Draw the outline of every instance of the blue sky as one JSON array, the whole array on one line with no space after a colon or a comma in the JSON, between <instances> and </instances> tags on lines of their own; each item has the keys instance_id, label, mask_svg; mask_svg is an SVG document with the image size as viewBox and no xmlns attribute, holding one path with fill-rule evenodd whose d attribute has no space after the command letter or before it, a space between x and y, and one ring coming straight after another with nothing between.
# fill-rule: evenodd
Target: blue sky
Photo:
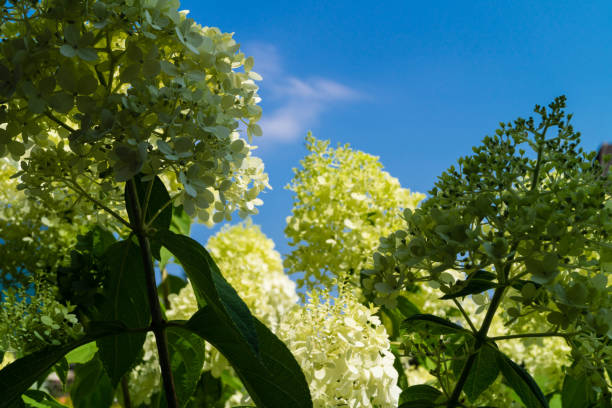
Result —
<instances>
[{"instance_id":1,"label":"blue sky","mask_svg":"<svg viewBox=\"0 0 612 408\"><path fill-rule=\"evenodd\" d=\"M425 192L431 188L437 176L486 135L493 133L498 123L530 115L534 104L547 104L556 96L564 94L568 96L568 111L574 113L574 127L583 133L583 147L595 151L603 141L612 141L612 4L608 1L505 1L374 2L350 1L320 2L215 2L183 1L181 5L199 24L219 27L223 31L232 32L246 54L255 56L255 70L264 76L261 86L264 136L258 140L259 148L255 153L264 160L274 189L263 194L264 205L253 219L275 241L281 253L290 251L283 234L285 218L291 211L291 195L284 188L305 152L304 137L309 129L317 137L351 145L356 148L379 156L386 169L409 189ZM212 232L205 227L195 225L193 236L204 243Z\"/></svg>"}]
</instances>

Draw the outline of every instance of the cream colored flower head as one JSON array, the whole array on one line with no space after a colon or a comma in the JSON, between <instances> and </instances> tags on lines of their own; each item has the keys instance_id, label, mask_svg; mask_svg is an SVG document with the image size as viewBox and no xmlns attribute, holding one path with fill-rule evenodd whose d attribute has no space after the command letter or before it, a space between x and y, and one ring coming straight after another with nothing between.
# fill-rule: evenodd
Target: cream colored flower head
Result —
<instances>
[{"instance_id":1,"label":"cream colored flower head","mask_svg":"<svg viewBox=\"0 0 612 408\"><path fill-rule=\"evenodd\" d=\"M330 148L329 141L321 141L309 134L306 139L306 146L310 153L301 161L302 169L296 170L292 183L287 188L294 193L294 202L291 216L287 218L286 234L293 249L286 259L285 264L290 273L304 273L297 281L299 286L310 288L331 284L335 278L348 278L358 285L360 271L368 266L374 252L379 244L379 238L387 235L403 226L401 215L404 208L414 209L425 196L419 193L411 193L408 189L402 188L398 180L385 171L377 157L351 148L347 145Z\"/></svg>"},{"instance_id":2,"label":"cream colored flower head","mask_svg":"<svg viewBox=\"0 0 612 408\"><path fill-rule=\"evenodd\" d=\"M21 162L20 182L29 195L48 199L53 191L80 187L87 191L93 186L104 186L98 199L112 206L113 194L121 184L139 173L149 176L170 174L179 182L172 192L190 215L206 223L214 223L229 219L236 210L243 216L256 213L261 201L256 196L269 185L261 160L251 156L253 136L262 136L258 122L261 116L257 82L263 78L253 70L254 58L245 56L231 33L223 33L218 28L201 26L178 10L179 1L128 0L124 2L93 1L74 3L74 7L50 7L44 2L19 2L19 7L6 8L0 37L6 45L0 53L0 77L7 80L0 106L0 157L8 157Z\"/></svg>"},{"instance_id":3,"label":"cream colored flower head","mask_svg":"<svg viewBox=\"0 0 612 408\"><path fill-rule=\"evenodd\" d=\"M376 308L364 306L348 293L333 299L327 294L313 292L308 304L289 313L283 321L277 334L287 345L302 368L310 387L314 407L397 407L399 396L401 391L397 384L398 375L394 367L394 357L390 350L390 344L385 328L375 314Z\"/></svg>"}]
</instances>

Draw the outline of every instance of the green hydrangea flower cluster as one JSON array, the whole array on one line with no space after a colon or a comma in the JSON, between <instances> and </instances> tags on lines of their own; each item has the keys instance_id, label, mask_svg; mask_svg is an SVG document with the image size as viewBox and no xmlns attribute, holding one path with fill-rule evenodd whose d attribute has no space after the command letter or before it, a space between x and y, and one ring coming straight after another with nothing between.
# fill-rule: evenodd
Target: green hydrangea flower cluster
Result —
<instances>
[{"instance_id":1,"label":"green hydrangea flower cluster","mask_svg":"<svg viewBox=\"0 0 612 408\"><path fill-rule=\"evenodd\" d=\"M165 175L174 181L175 200L191 215L210 223L228 219L236 209L243 216L257 212L258 193L268 186L261 160L251 156L251 138L262 134L257 122L261 116L256 81L262 78L253 71L253 59L245 57L230 34L220 32L217 28L200 26L177 10L178 1L134 0L77 2L54 0L43 2L18 1L5 4L0 22L0 154L21 162L20 189L49 203L57 191L69 188L114 209L115 199L122 192L118 184L140 173L147 175ZM240 134L245 129L249 140Z\"/></svg>"},{"instance_id":2,"label":"green hydrangea flower cluster","mask_svg":"<svg viewBox=\"0 0 612 408\"><path fill-rule=\"evenodd\" d=\"M61 345L84 334L83 327L73 312L74 306L56 301L56 288L48 283L38 281L33 288L35 295L29 295L25 290L7 289L3 294L3 300L0 304L0 350L20 354L27 354L50 345Z\"/></svg>"},{"instance_id":3,"label":"green hydrangea flower cluster","mask_svg":"<svg viewBox=\"0 0 612 408\"><path fill-rule=\"evenodd\" d=\"M0 260L0 285L3 289L0 305L0 350L20 353L29 353L50 344L57 344L82 334L82 328L76 317L73 306L58 301L57 270L70 261L70 251L77 244L77 236L96 225L103 225L107 228L121 228L107 213L96 213L91 203L69 192L55 192L56 206L50 207L37 200L30 200L23 191L17 189L18 180L10 177L17 171L17 163L7 158L0 158Z\"/></svg>"},{"instance_id":4,"label":"green hydrangea flower cluster","mask_svg":"<svg viewBox=\"0 0 612 408\"><path fill-rule=\"evenodd\" d=\"M419 193L411 193L408 189L402 188L398 180L383 170L377 157L351 148L347 145L330 148L329 141L319 141L310 134L306 138L306 146L310 154L301 161L302 169L294 171L295 175L292 182L287 188L294 193L292 215L288 217L285 233L294 249L286 258L285 265L290 274L303 273L297 280L299 286L313 288L319 285L331 285L336 278L347 279L359 286L359 272L370 264L371 255L377 247L381 236L385 236L402 227L401 210L415 208L424 195Z\"/></svg>"},{"instance_id":5,"label":"green hydrangea flower cluster","mask_svg":"<svg viewBox=\"0 0 612 408\"><path fill-rule=\"evenodd\" d=\"M604 372L612 370L612 289L608 281L609 272L599 254L607 246L608 234L612 226L612 210L605 205L612 178L602 176L601 168L594 162L595 153L586 153L579 147L580 136L570 124L571 115L564 115L565 99L561 96L546 108L537 106L535 110L541 121L518 119L514 123L502 124L496 134L485 138L482 145L474 148L474 154L460 159L457 167L453 166L441 175L428 200L418 209L404 211L405 226L382 240L364 288L375 296L377 303L395 307L397 297L417 282L434 282L446 297L472 294L481 311L498 307L501 298L505 325L517 332L530 333L537 327L539 334L564 337L571 348L575 365L570 371L579 377L586 375L594 389L609 393L610 384ZM525 315L537 319L537 326L522 327ZM486 289L495 289L497 299L489 299ZM459 279L448 271L459 271Z\"/></svg>"}]
</instances>

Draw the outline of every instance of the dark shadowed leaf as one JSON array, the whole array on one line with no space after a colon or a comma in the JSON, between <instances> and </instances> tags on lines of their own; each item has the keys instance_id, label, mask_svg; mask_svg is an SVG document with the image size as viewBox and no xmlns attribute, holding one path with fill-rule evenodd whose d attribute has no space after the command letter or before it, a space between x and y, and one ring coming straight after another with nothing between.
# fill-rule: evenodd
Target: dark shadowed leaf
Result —
<instances>
[{"instance_id":1,"label":"dark shadowed leaf","mask_svg":"<svg viewBox=\"0 0 612 408\"><path fill-rule=\"evenodd\" d=\"M465 383L463 390L471 401L475 401L477 397L493 383L497 377L500 371L497 359L497 355L499 352L493 345L485 344L480 349L476 355L475 359Z\"/></svg>"},{"instance_id":2,"label":"dark shadowed leaf","mask_svg":"<svg viewBox=\"0 0 612 408\"><path fill-rule=\"evenodd\" d=\"M197 335L185 329L172 327L167 329L168 346L170 357L171 367L175 384L176 392L180 407L186 406L194 392L202 371L204 360L205 343L203 339ZM160 400L165 402L165 393Z\"/></svg>"},{"instance_id":3,"label":"dark shadowed leaf","mask_svg":"<svg viewBox=\"0 0 612 408\"><path fill-rule=\"evenodd\" d=\"M463 333L470 333L470 332L458 325L447 320L434 315L424 314L416 314L403 321L402 325L402 329L408 332L416 332L414 331L425 332L431 334L440 334Z\"/></svg>"},{"instance_id":4,"label":"dark shadowed leaf","mask_svg":"<svg viewBox=\"0 0 612 408\"><path fill-rule=\"evenodd\" d=\"M567 374L564 379L562 390L562 408L589 408L596 398L595 392L587 381L586 377L576 378Z\"/></svg>"},{"instance_id":5,"label":"dark shadowed leaf","mask_svg":"<svg viewBox=\"0 0 612 408\"><path fill-rule=\"evenodd\" d=\"M467 295L480 293L496 287L497 285L495 281L496 275L490 272L482 270L474 272L464 280L456 282L451 288L452 293L445 294L441 299L450 299L467 296Z\"/></svg>"},{"instance_id":6,"label":"dark shadowed leaf","mask_svg":"<svg viewBox=\"0 0 612 408\"><path fill-rule=\"evenodd\" d=\"M87 363L77 365L75 369L75 381L71 388L70 395L75 408L109 408L113 402L114 394L114 389L109 378L106 373L100 360L97 355Z\"/></svg>"},{"instance_id":7,"label":"dark shadowed leaf","mask_svg":"<svg viewBox=\"0 0 612 408\"><path fill-rule=\"evenodd\" d=\"M142 328L148 326L151 320L146 292L145 274L139 249L136 244L131 241L122 241L114 244L108 249L104 258L106 266L108 270L104 288L105 303L101 306L97 319L107 321L120 321L130 328ZM98 354L114 388L125 373L135 365L142 349L147 334L143 333L127 333L105 338L97 341Z\"/></svg>"},{"instance_id":8,"label":"dark shadowed leaf","mask_svg":"<svg viewBox=\"0 0 612 408\"><path fill-rule=\"evenodd\" d=\"M6 408L12 406L29 387L69 352L78 347L91 342L101 337L122 333L124 330L120 324L109 322L105 325L100 324L86 336L78 340L66 345L48 347L19 359L0 370L0 390L2 390L2 398L0 398L0 408Z\"/></svg>"},{"instance_id":9,"label":"dark shadowed leaf","mask_svg":"<svg viewBox=\"0 0 612 408\"><path fill-rule=\"evenodd\" d=\"M401 393L401 399L404 401L400 408L419 407L433 407L435 402L442 394L442 392L435 388L425 384L420 384L418 385L410 386Z\"/></svg>"},{"instance_id":10,"label":"dark shadowed leaf","mask_svg":"<svg viewBox=\"0 0 612 408\"><path fill-rule=\"evenodd\" d=\"M510 387L515 391L527 408L549 408L548 402L537 384L528 372L515 363L502 353L498 351L497 356L498 365L505 379Z\"/></svg>"},{"instance_id":11,"label":"dark shadowed leaf","mask_svg":"<svg viewBox=\"0 0 612 408\"><path fill-rule=\"evenodd\" d=\"M154 237L160 242L173 254L183 267L193 287L199 307L209 304L220 319L227 320L245 340L252 352L258 353L257 337L252 316L246 305L231 286L223 277L216 264L205 248L196 241L188 237L176 234L167 230L159 230Z\"/></svg>"},{"instance_id":12,"label":"dark shadowed leaf","mask_svg":"<svg viewBox=\"0 0 612 408\"><path fill-rule=\"evenodd\" d=\"M407 318L420 313L418 307L411 302L404 296L399 296L397 299L397 308L404 317Z\"/></svg>"}]
</instances>

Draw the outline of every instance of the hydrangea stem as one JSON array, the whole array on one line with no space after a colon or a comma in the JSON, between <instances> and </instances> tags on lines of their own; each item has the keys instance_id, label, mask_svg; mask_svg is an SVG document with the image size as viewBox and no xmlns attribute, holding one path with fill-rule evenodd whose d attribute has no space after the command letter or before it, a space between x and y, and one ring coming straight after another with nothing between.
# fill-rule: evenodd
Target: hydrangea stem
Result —
<instances>
[{"instance_id":1,"label":"hydrangea stem","mask_svg":"<svg viewBox=\"0 0 612 408\"><path fill-rule=\"evenodd\" d=\"M469 356L463 368L459 379L456 384L451 396L449 399L447 406L451 408L458 406L458 402L463 388L474 363L476 356L480 349L485 343L487 339L487 334L493 319L496 311L500 304L506 287L498 287L495 291L483 322L477 334L474 350Z\"/></svg>"},{"instance_id":2,"label":"hydrangea stem","mask_svg":"<svg viewBox=\"0 0 612 408\"><path fill-rule=\"evenodd\" d=\"M170 362L166 332L165 329L166 325L162 313L155 281L155 273L150 245L144 226L144 220L142 216L134 181L129 180L126 187L130 200L131 209L134 216L134 232L138 240L145 270L145 276L147 287L147 292L152 320L151 328L155 336L159 356L159 360L168 408L178 408L178 403Z\"/></svg>"},{"instance_id":3,"label":"hydrangea stem","mask_svg":"<svg viewBox=\"0 0 612 408\"><path fill-rule=\"evenodd\" d=\"M123 402L124 408L132 408L131 400L130 397L128 384L127 375L121 379L121 387L123 399Z\"/></svg>"}]
</instances>

